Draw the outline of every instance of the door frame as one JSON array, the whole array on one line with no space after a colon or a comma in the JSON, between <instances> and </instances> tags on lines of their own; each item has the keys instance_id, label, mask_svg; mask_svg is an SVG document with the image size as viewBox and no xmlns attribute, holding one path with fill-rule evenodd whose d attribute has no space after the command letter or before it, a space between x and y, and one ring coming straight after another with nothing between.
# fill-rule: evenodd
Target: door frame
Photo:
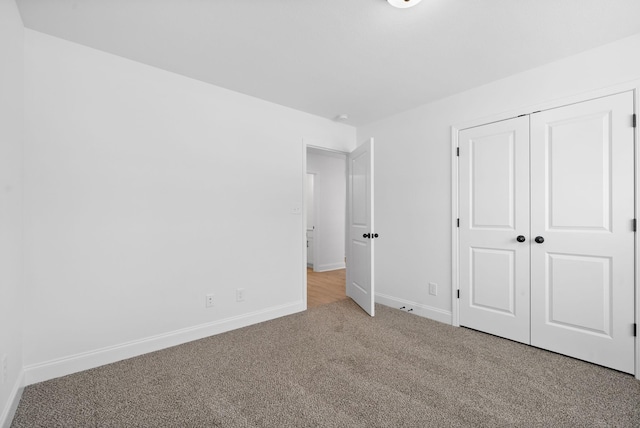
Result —
<instances>
[{"instance_id":1,"label":"door frame","mask_svg":"<svg viewBox=\"0 0 640 428\"><path fill-rule=\"evenodd\" d=\"M348 152L336 149L328 148L310 143L308 139L303 139L302 170L302 220L301 240L302 262L302 301L305 312L307 308L307 243L306 235L307 231L307 195L306 188L307 164L307 153L308 149L312 149L331 153L343 155L345 159L345 185L348 173L346 166ZM314 258L317 254L317 240L316 234L314 231ZM345 195L345 223L347 218L346 199L347 195ZM317 205L314 200L314 214L318 214ZM347 232L345 226L345 235L344 240L346 244ZM314 197L317 201L316 193L314 188ZM316 231L319 229L316 226ZM317 224L317 216L316 221Z\"/></svg>"},{"instance_id":2,"label":"door frame","mask_svg":"<svg viewBox=\"0 0 640 428\"><path fill-rule=\"evenodd\" d=\"M458 135L461 130L479 126L537 112L579 103L625 92L632 92L634 101L634 111L638 119L640 102L640 80L632 81L550 101L526 106L490 116L456 124L451 126L451 214L451 242L452 246L451 259L451 293L452 325L459 328L459 301L457 295L459 288L459 230L457 226L459 215L459 169L457 152L458 144ZM640 126L636 125L634 132L634 169L635 173L634 184L634 196L635 218L640 217L640 202L639 198L640 180L640 151L638 147L640 140ZM640 283L640 273L638 268L640 264L640 230L634 236L635 248L634 266L635 318L636 327L640 324L640 291L638 287ZM640 380L640 336L635 337L635 378Z\"/></svg>"}]
</instances>

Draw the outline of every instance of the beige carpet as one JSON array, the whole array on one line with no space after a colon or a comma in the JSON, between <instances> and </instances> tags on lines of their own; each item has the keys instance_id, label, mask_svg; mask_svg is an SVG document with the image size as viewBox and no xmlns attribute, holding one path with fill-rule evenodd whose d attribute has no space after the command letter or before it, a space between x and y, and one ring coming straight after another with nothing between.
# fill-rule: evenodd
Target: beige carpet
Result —
<instances>
[{"instance_id":1,"label":"beige carpet","mask_svg":"<svg viewBox=\"0 0 640 428\"><path fill-rule=\"evenodd\" d=\"M470 330L452 327L379 305L372 320L349 300L315 308L309 311L216 336L25 388L12 428L27 427L375 427L517 426L536 427L640 426L640 382L628 375Z\"/></svg>"}]
</instances>

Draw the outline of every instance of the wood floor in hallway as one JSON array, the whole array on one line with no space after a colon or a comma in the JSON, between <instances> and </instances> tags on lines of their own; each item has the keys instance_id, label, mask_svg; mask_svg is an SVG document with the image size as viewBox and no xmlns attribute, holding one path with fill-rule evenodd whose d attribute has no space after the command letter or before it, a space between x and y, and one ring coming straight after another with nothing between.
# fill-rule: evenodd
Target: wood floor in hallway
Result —
<instances>
[{"instance_id":1,"label":"wood floor in hallway","mask_svg":"<svg viewBox=\"0 0 640 428\"><path fill-rule=\"evenodd\" d=\"M311 268L307 268L307 307L310 308L346 299L346 269L342 269L324 272L314 272Z\"/></svg>"}]
</instances>

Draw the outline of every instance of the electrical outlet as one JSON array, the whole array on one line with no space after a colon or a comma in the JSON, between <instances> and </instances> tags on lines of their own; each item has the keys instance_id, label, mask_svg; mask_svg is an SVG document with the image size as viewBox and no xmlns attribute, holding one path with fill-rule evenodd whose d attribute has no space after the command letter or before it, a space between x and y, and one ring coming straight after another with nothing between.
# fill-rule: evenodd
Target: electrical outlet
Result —
<instances>
[{"instance_id":1,"label":"electrical outlet","mask_svg":"<svg viewBox=\"0 0 640 428\"><path fill-rule=\"evenodd\" d=\"M206 307L213 307L214 305L214 295L212 294L207 294L206 297Z\"/></svg>"},{"instance_id":2,"label":"electrical outlet","mask_svg":"<svg viewBox=\"0 0 640 428\"><path fill-rule=\"evenodd\" d=\"M437 296L438 292L438 285L435 283L431 283L430 281L429 286L429 294L435 296Z\"/></svg>"},{"instance_id":3,"label":"electrical outlet","mask_svg":"<svg viewBox=\"0 0 640 428\"><path fill-rule=\"evenodd\" d=\"M243 302L245 299L245 292L244 288L238 288L236 291L236 301L239 302Z\"/></svg>"},{"instance_id":4,"label":"electrical outlet","mask_svg":"<svg viewBox=\"0 0 640 428\"><path fill-rule=\"evenodd\" d=\"M6 354L2 356L1 363L1 383L3 384L7 381L8 373L8 357Z\"/></svg>"}]
</instances>

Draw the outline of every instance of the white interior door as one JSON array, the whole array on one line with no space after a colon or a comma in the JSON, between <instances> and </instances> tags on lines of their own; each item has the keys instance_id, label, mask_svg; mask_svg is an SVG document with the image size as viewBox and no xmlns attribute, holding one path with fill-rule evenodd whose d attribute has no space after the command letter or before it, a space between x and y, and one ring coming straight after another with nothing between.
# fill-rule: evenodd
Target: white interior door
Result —
<instances>
[{"instance_id":1,"label":"white interior door","mask_svg":"<svg viewBox=\"0 0 640 428\"><path fill-rule=\"evenodd\" d=\"M374 317L374 231L373 202L373 139L370 139L348 155L348 164L347 221L347 281L346 294L351 298L369 314Z\"/></svg>"},{"instance_id":2,"label":"white interior door","mask_svg":"<svg viewBox=\"0 0 640 428\"><path fill-rule=\"evenodd\" d=\"M512 119L464 130L459 133L459 213L459 249L460 283L459 318L461 325L529 344L529 298L530 294L529 255L529 129L527 116Z\"/></svg>"},{"instance_id":3,"label":"white interior door","mask_svg":"<svg viewBox=\"0 0 640 428\"><path fill-rule=\"evenodd\" d=\"M315 269L314 260L315 250L314 252L315 241L314 237L315 227L315 199L316 195L314 190L315 188L315 174L311 173L306 173L306 211L307 215L306 224L307 254L307 266Z\"/></svg>"},{"instance_id":4,"label":"white interior door","mask_svg":"<svg viewBox=\"0 0 640 428\"><path fill-rule=\"evenodd\" d=\"M531 116L531 225L532 239L539 238L531 243L531 344L540 347L630 373L634 373L634 340L632 326L634 319L634 235L632 223L634 215L634 140L632 123L633 95L629 92L538 113Z\"/></svg>"}]
</instances>

